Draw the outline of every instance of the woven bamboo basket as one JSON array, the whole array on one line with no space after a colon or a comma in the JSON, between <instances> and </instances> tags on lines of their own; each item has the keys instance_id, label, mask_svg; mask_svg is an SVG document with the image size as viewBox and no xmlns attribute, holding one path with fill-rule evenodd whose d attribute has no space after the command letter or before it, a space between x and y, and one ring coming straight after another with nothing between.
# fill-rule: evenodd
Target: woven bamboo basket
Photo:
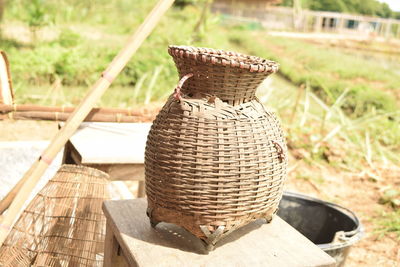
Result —
<instances>
[{"instance_id":1,"label":"woven bamboo basket","mask_svg":"<svg viewBox=\"0 0 400 267\"><path fill-rule=\"evenodd\" d=\"M270 221L280 201L287 168L287 149L283 133L276 115L264 107L255 96L258 85L269 75L277 71L278 65L274 62L252 56L212 49L181 46L170 46L168 52L173 57L181 79L177 87L155 119L148 136L145 155L145 174L148 203L147 213L153 226L160 222L172 223L183 227L206 243L208 250L212 250L217 241L234 230L259 218L264 218Z\"/></svg>"},{"instance_id":2,"label":"woven bamboo basket","mask_svg":"<svg viewBox=\"0 0 400 267\"><path fill-rule=\"evenodd\" d=\"M50 266L102 266L103 262L105 230L105 219L101 207L103 200L108 199L107 183L108 175L98 170L82 166L68 165L63 165L57 173L29 204L15 224L0 250L0 267Z\"/></svg>"}]
</instances>

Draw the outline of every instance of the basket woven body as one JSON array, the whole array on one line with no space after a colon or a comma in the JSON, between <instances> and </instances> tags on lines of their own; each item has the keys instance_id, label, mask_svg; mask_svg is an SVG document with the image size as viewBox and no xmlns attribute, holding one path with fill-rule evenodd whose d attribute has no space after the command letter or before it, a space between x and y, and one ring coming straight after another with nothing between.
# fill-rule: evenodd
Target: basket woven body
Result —
<instances>
[{"instance_id":1,"label":"basket woven body","mask_svg":"<svg viewBox=\"0 0 400 267\"><path fill-rule=\"evenodd\" d=\"M218 240L235 229L259 218L270 218L276 210L282 195L282 188L286 175L287 160L285 140L277 118L272 112L267 111L255 96L256 87L269 75L277 70L277 63L257 58L230 52L201 48L171 46L168 53L173 57L182 79L174 95L171 95L155 120L149 133L146 147L145 160L146 191L148 198L148 214L153 224L163 221L176 224L183 227L210 245L214 245Z\"/></svg>"}]
</instances>

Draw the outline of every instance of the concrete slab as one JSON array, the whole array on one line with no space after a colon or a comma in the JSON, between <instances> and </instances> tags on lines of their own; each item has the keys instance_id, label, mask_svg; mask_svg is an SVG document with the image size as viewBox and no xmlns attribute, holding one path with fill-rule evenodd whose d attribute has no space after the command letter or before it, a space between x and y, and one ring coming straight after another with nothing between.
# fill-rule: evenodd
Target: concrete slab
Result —
<instances>
[{"instance_id":1,"label":"concrete slab","mask_svg":"<svg viewBox=\"0 0 400 267\"><path fill-rule=\"evenodd\" d=\"M2 199L14 186L22 177L44 150L50 142L46 141L13 141L11 142L0 142L0 199ZM62 155L62 150L45 173L28 201L39 191L56 172L61 165Z\"/></svg>"}]
</instances>

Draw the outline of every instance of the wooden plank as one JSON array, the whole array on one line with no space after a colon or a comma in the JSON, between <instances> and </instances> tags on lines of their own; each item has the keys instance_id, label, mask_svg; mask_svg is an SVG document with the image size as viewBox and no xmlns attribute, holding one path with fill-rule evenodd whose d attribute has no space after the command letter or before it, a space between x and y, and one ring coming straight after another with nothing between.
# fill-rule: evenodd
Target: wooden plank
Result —
<instances>
[{"instance_id":1,"label":"wooden plank","mask_svg":"<svg viewBox=\"0 0 400 267\"><path fill-rule=\"evenodd\" d=\"M62 162L64 164L72 164L83 165L101 170L109 174L111 179L115 181L144 181L144 164L82 164L82 157L73 145L68 141L65 147Z\"/></svg>"},{"instance_id":2,"label":"wooden plank","mask_svg":"<svg viewBox=\"0 0 400 267\"><path fill-rule=\"evenodd\" d=\"M150 129L151 123L82 123L74 135L70 138L70 142L79 154L80 155L82 164L133 164L144 163L144 151L148 133Z\"/></svg>"},{"instance_id":3,"label":"wooden plank","mask_svg":"<svg viewBox=\"0 0 400 267\"><path fill-rule=\"evenodd\" d=\"M107 223L106 231L106 235L104 245L104 267L123 266L129 267L125 259L125 256L121 253L119 253L120 249L119 245L114 235L113 234L111 227Z\"/></svg>"},{"instance_id":4,"label":"wooden plank","mask_svg":"<svg viewBox=\"0 0 400 267\"><path fill-rule=\"evenodd\" d=\"M146 199L104 201L103 209L108 222L128 262L140 266L247 266L288 266L292 267L301 266L334 266L335 262L332 258L280 218L276 216L270 224L266 224L261 220L257 221L239 229L224 239L217 245L216 250L204 255L204 247L200 241L183 229L171 224L161 223L155 229L151 228L149 221L145 213L147 206Z\"/></svg>"},{"instance_id":5,"label":"wooden plank","mask_svg":"<svg viewBox=\"0 0 400 267\"><path fill-rule=\"evenodd\" d=\"M64 147L62 160L62 164L75 164L74 160L71 155L72 151L72 146L70 142L68 141Z\"/></svg>"},{"instance_id":6,"label":"wooden plank","mask_svg":"<svg viewBox=\"0 0 400 267\"><path fill-rule=\"evenodd\" d=\"M12 87L11 78L8 60L6 54L2 51L0 51L0 104L5 104L12 105L13 103L13 92Z\"/></svg>"},{"instance_id":7,"label":"wooden plank","mask_svg":"<svg viewBox=\"0 0 400 267\"><path fill-rule=\"evenodd\" d=\"M112 181L139 181L138 191L137 197L145 197L144 180L144 166L143 162L144 160L142 157L141 163L135 163L127 164L115 163L107 164L107 154L101 153L97 156L100 158L100 154L103 158L103 163L99 164L87 163L83 163L82 160L83 158L71 141L68 141L65 146L63 158L63 164L74 164L83 165L101 170L109 174ZM151 123L144 126L141 124L135 124L133 125L122 125L123 128L138 132L144 131L146 133L141 135L143 137L145 136L147 139L147 133ZM111 123L107 123L105 124L100 124L101 127L110 126L116 128L121 128L120 125L116 125ZM145 139L142 143L143 155L144 153L144 148L146 140ZM92 124L83 124L84 129L88 129L87 125L91 126ZM113 140L108 140L108 142L113 142ZM136 131L138 127L140 131ZM100 130L104 129L100 127ZM94 135L97 133L93 133Z\"/></svg>"},{"instance_id":8,"label":"wooden plank","mask_svg":"<svg viewBox=\"0 0 400 267\"><path fill-rule=\"evenodd\" d=\"M145 188L145 182L143 181L139 181L138 184L138 192L137 197L140 198L146 197L144 196L146 195Z\"/></svg>"},{"instance_id":9,"label":"wooden plank","mask_svg":"<svg viewBox=\"0 0 400 267\"><path fill-rule=\"evenodd\" d=\"M83 165L95 168L103 171L109 174L111 179L111 180L124 181L128 180L131 181L144 181L144 164L81 164Z\"/></svg>"},{"instance_id":10,"label":"wooden plank","mask_svg":"<svg viewBox=\"0 0 400 267\"><path fill-rule=\"evenodd\" d=\"M69 156L71 160L74 164L81 165L82 165L82 158L81 156L74 146L68 140L67 145L69 142Z\"/></svg>"}]
</instances>

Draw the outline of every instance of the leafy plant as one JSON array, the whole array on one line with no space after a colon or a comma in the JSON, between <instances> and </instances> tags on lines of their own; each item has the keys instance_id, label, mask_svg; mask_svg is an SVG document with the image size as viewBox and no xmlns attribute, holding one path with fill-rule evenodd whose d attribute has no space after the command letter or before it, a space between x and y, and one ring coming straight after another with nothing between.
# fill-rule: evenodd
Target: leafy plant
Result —
<instances>
[{"instance_id":1,"label":"leafy plant","mask_svg":"<svg viewBox=\"0 0 400 267\"><path fill-rule=\"evenodd\" d=\"M43 0L30 0L26 7L27 11L28 18L27 16L27 22L33 34L34 44L37 40L37 32L40 27L47 25L50 23L50 16L48 15L48 11L46 8L45 1Z\"/></svg>"}]
</instances>

